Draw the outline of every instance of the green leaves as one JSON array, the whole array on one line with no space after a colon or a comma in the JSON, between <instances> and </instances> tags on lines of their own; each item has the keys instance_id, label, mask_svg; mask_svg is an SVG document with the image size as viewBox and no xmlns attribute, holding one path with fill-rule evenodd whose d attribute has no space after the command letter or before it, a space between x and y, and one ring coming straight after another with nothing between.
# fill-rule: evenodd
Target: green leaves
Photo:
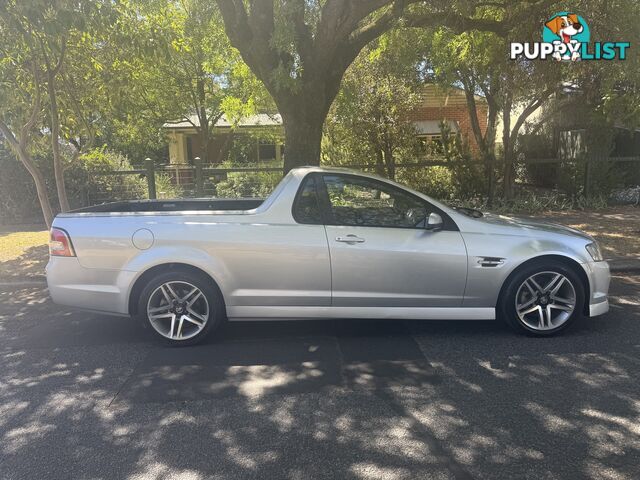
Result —
<instances>
[{"instance_id":1,"label":"green leaves","mask_svg":"<svg viewBox=\"0 0 640 480\"><path fill-rule=\"evenodd\" d=\"M344 77L341 90L332 107L325 126L324 155L332 162L359 164L368 163L375 164L378 158L393 163L393 155L413 156L418 143L409 112L419 104L420 73L418 66L422 60L422 54L412 35L403 36L396 32L391 32L364 50L347 71Z\"/></svg>"}]
</instances>

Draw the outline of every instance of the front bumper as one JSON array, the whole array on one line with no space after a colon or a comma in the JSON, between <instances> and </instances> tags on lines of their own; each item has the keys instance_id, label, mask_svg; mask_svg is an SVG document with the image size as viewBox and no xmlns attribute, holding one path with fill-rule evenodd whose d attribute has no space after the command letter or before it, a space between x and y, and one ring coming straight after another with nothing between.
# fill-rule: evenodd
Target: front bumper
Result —
<instances>
[{"instance_id":1,"label":"front bumper","mask_svg":"<svg viewBox=\"0 0 640 480\"><path fill-rule=\"evenodd\" d=\"M588 315L591 317L601 315L609 311L608 293L610 282L610 268L605 260L600 262L590 262L582 264L588 277L590 289L588 300L589 302Z\"/></svg>"},{"instance_id":2,"label":"front bumper","mask_svg":"<svg viewBox=\"0 0 640 480\"><path fill-rule=\"evenodd\" d=\"M589 307L589 317L593 317L607 313L609 310L609 303L607 299L605 299L605 301L594 304L590 304Z\"/></svg>"}]
</instances>

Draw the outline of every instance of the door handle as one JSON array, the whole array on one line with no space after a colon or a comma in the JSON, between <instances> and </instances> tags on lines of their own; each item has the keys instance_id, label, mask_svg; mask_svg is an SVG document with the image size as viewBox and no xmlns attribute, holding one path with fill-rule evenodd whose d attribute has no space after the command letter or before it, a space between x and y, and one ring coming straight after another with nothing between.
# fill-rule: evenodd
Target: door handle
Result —
<instances>
[{"instance_id":1,"label":"door handle","mask_svg":"<svg viewBox=\"0 0 640 480\"><path fill-rule=\"evenodd\" d=\"M364 243L365 239L352 234L349 234L344 237L336 237L336 241L351 244L360 243Z\"/></svg>"}]
</instances>

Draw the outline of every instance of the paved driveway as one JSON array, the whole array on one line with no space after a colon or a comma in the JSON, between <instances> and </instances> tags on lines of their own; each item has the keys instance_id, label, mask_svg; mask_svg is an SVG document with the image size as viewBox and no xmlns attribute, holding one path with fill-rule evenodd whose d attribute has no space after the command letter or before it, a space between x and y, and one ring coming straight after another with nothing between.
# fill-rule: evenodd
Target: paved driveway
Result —
<instances>
[{"instance_id":1,"label":"paved driveway","mask_svg":"<svg viewBox=\"0 0 640 480\"><path fill-rule=\"evenodd\" d=\"M387 479L474 478L503 479L639 478L640 470L640 277L615 277L612 313L603 318L586 319L562 337L538 340L514 335L496 322L364 322L246 323L227 326L221 339L199 347L173 350L156 345L147 331L129 319L77 312L53 306L40 287L1 287L0 292L0 479L128 478Z\"/></svg>"}]
</instances>

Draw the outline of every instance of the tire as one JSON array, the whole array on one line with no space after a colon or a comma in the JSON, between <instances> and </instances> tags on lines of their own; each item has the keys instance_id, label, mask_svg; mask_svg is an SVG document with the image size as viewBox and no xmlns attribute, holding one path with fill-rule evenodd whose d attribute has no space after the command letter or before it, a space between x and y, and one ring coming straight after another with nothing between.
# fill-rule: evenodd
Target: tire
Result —
<instances>
[{"instance_id":1,"label":"tire","mask_svg":"<svg viewBox=\"0 0 640 480\"><path fill-rule=\"evenodd\" d=\"M173 346L187 346L199 343L216 330L224 320L225 314L224 302L219 292L210 279L203 275L187 271L164 272L152 278L141 292L138 302L138 316L156 335L164 343Z\"/></svg>"},{"instance_id":2,"label":"tire","mask_svg":"<svg viewBox=\"0 0 640 480\"><path fill-rule=\"evenodd\" d=\"M562 264L547 261L534 264L523 268L510 278L500 297L498 308L499 314L510 327L519 333L535 336L551 336L568 328L582 314L585 298L584 286L580 277L572 268Z\"/></svg>"}]
</instances>

